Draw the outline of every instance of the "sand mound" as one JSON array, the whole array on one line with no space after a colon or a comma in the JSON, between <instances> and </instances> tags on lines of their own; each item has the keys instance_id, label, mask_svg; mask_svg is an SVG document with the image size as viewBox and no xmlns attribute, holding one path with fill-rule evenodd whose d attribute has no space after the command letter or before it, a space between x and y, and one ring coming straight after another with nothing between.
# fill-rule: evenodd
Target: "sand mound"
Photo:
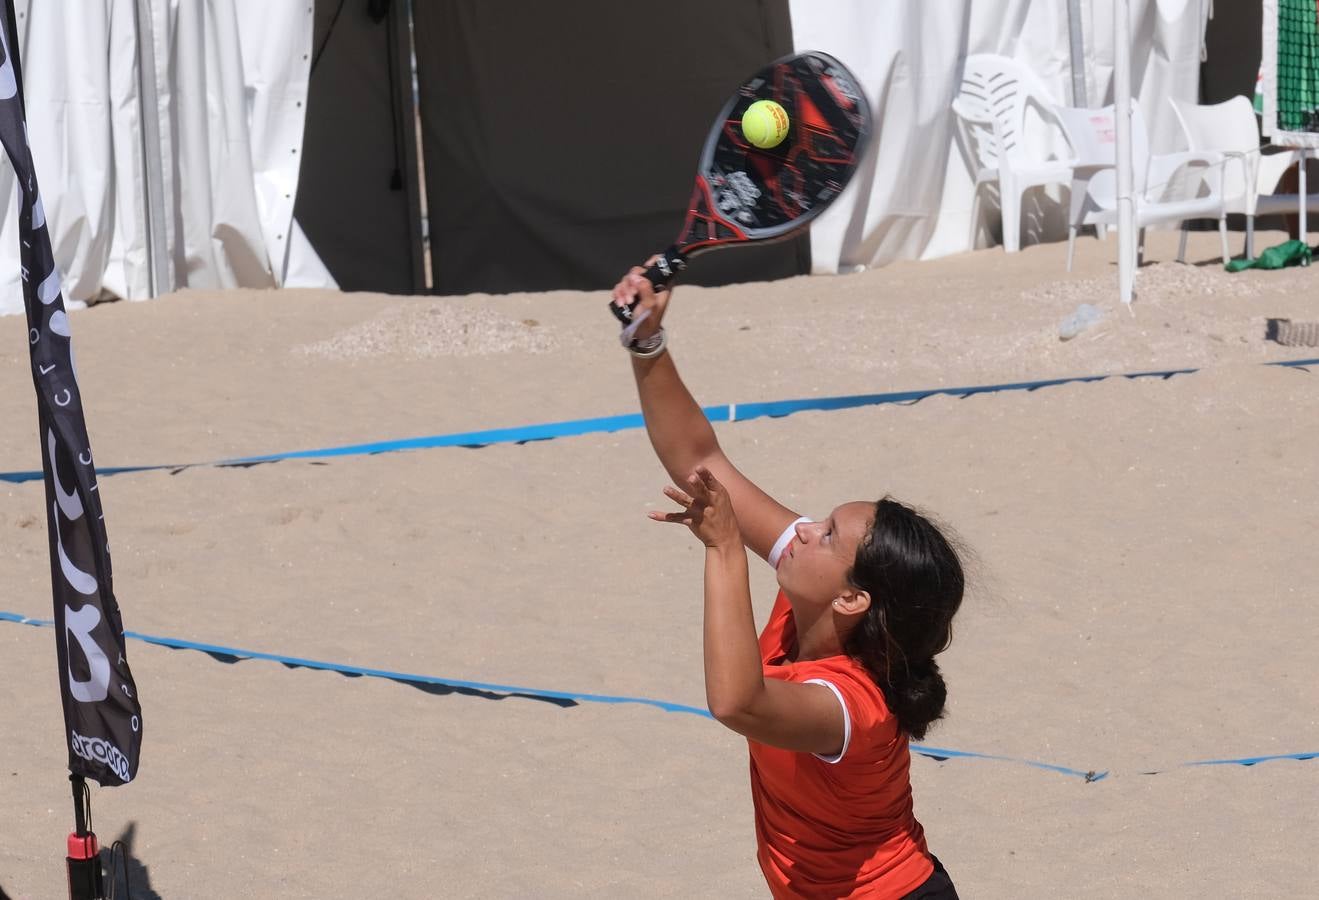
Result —
<instances>
[{"instance_id":1,"label":"sand mound","mask_svg":"<svg viewBox=\"0 0 1319 900\"><path fill-rule=\"evenodd\" d=\"M515 352L541 354L552 352L564 343L562 337L533 318L514 320L487 309L465 307L438 301L419 301L414 304L389 308L372 318L342 331L327 339L293 347L292 352L297 355L327 359L356 359L397 356L409 359L420 359L449 356L464 357Z\"/></svg>"}]
</instances>

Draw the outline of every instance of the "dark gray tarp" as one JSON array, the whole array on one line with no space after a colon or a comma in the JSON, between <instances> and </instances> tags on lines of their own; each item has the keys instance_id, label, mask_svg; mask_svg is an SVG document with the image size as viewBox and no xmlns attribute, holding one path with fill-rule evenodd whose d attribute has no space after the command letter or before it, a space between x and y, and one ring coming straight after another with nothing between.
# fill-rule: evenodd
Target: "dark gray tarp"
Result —
<instances>
[{"instance_id":1,"label":"dark gray tarp","mask_svg":"<svg viewBox=\"0 0 1319 900\"><path fill-rule=\"evenodd\" d=\"M295 215L306 235L342 289L405 293L424 293L416 156L407 43L406 4L397 0L316 0L312 68Z\"/></svg>"},{"instance_id":2,"label":"dark gray tarp","mask_svg":"<svg viewBox=\"0 0 1319 900\"><path fill-rule=\"evenodd\" d=\"M624 270L672 242L681 226L705 137L726 100L748 75L792 49L787 0L565 0L552 4L523 0L419 0L413 5L434 288L444 294L559 289L604 289ZM805 235L786 243L717 251L695 261L684 280L707 284L770 279L809 272L809 248Z\"/></svg>"},{"instance_id":3,"label":"dark gray tarp","mask_svg":"<svg viewBox=\"0 0 1319 900\"><path fill-rule=\"evenodd\" d=\"M1253 100L1262 51L1262 3L1258 0L1238 0L1238 2L1218 3L1214 5L1213 18L1208 22L1205 41L1206 59L1201 68L1201 103L1212 104L1222 102L1236 95L1244 95Z\"/></svg>"}]
</instances>

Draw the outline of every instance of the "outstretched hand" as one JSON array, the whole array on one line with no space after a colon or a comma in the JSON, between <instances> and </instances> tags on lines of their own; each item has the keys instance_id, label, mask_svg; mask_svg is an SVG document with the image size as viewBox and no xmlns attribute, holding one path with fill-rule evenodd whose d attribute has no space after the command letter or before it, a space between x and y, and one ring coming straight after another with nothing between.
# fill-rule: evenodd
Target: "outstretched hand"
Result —
<instances>
[{"instance_id":1,"label":"outstretched hand","mask_svg":"<svg viewBox=\"0 0 1319 900\"><path fill-rule=\"evenodd\" d=\"M675 486L666 486L663 493L682 507L679 511L667 513L652 511L648 516L655 521L685 524L708 548L740 547L742 543L740 530L728 492L705 466L699 466L687 480L685 491Z\"/></svg>"}]
</instances>

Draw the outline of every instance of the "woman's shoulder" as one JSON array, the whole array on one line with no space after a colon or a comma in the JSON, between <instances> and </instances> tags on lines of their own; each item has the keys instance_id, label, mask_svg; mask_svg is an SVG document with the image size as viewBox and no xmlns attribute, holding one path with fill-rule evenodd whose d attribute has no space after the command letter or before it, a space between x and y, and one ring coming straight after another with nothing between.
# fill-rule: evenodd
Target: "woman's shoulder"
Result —
<instances>
[{"instance_id":1,"label":"woman's shoulder","mask_svg":"<svg viewBox=\"0 0 1319 900\"><path fill-rule=\"evenodd\" d=\"M897 721L890 709L881 688L863 664L849 656L841 655L794 663L792 681L821 683L831 688L843 706L853 735L885 743L892 741L897 735Z\"/></svg>"}]
</instances>

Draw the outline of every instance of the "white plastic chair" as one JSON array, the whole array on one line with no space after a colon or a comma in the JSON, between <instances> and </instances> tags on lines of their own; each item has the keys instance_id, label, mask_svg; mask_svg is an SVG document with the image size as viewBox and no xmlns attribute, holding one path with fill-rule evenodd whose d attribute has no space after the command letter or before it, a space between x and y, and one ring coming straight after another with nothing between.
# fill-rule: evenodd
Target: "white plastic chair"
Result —
<instances>
[{"instance_id":1,"label":"white plastic chair","mask_svg":"<svg viewBox=\"0 0 1319 900\"><path fill-rule=\"evenodd\" d=\"M1244 214L1246 218L1245 254L1247 259L1254 259L1254 223L1255 216L1298 211L1300 195L1275 193L1285 171L1300 160L1299 152L1294 151L1265 155L1261 152L1259 127L1251 100L1237 95L1224 103L1201 106L1170 99L1191 151L1217 151L1228 159L1223 178L1224 203L1227 212ZM1307 196L1307 209L1319 213L1319 192Z\"/></svg>"},{"instance_id":2,"label":"white plastic chair","mask_svg":"<svg viewBox=\"0 0 1319 900\"><path fill-rule=\"evenodd\" d=\"M972 159L974 191L971 215L971 247L977 244L981 188L988 183L997 184L1002 218L1003 243L1006 253L1020 250L1022 196L1029 188L1053 184L1069 185L1072 178L1072 160L1046 156L1031 149L1025 133L1027 110L1033 107L1043 116L1054 119L1053 102L1042 84L1032 73L1009 58L990 54L967 56L960 92L951 105L958 118L963 141Z\"/></svg>"},{"instance_id":3,"label":"white plastic chair","mask_svg":"<svg viewBox=\"0 0 1319 900\"><path fill-rule=\"evenodd\" d=\"M1145 228L1149 225L1206 218L1218 219L1224 264L1229 258L1221 180L1224 156L1211 152L1183 152L1151 156L1145 124L1138 104L1132 100L1133 203L1135 223L1138 229L1138 262L1143 261ZM1113 106L1098 109L1057 108L1057 113L1077 158L1071 190L1067 269L1072 270L1075 239L1079 227L1086 224L1115 225L1117 220L1116 164L1116 120ZM1177 261L1184 261L1186 246L1184 231Z\"/></svg>"}]
</instances>

